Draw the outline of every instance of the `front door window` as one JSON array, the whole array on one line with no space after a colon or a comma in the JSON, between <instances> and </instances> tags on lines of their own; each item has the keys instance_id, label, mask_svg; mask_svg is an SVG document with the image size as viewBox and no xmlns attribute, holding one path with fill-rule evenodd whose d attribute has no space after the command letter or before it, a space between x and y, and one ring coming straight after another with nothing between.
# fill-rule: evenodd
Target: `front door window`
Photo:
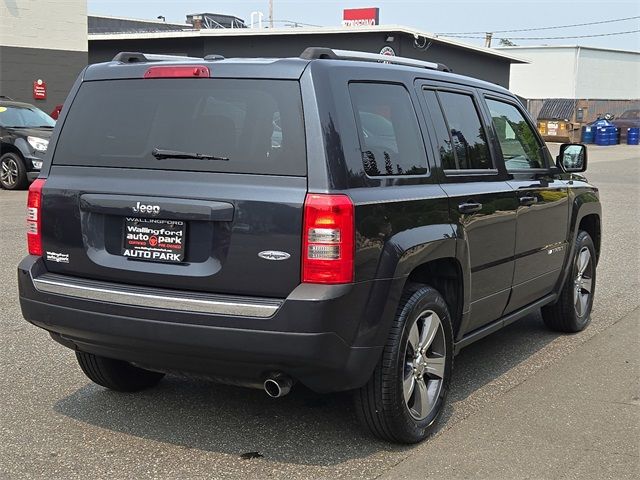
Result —
<instances>
[{"instance_id":1,"label":"front door window","mask_svg":"<svg viewBox=\"0 0 640 480\"><path fill-rule=\"evenodd\" d=\"M541 146L532 128L521 113L514 105L488 98L487 103L490 110L493 122L502 151L506 167L508 171L546 168Z\"/></svg>"}]
</instances>

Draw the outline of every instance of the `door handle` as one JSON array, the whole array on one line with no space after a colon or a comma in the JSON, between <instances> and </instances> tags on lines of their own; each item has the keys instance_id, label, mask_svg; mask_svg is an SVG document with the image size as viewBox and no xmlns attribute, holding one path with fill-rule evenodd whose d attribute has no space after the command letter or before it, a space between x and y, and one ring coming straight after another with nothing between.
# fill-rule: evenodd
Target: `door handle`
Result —
<instances>
[{"instance_id":1,"label":"door handle","mask_svg":"<svg viewBox=\"0 0 640 480\"><path fill-rule=\"evenodd\" d=\"M460 204L459 204L458 208L459 212L465 214L479 212L483 207L484 206L480 203L474 202L468 202Z\"/></svg>"},{"instance_id":2,"label":"door handle","mask_svg":"<svg viewBox=\"0 0 640 480\"><path fill-rule=\"evenodd\" d=\"M519 200L520 204L524 206L530 206L535 204L538 202L538 198L535 196L523 196L519 198Z\"/></svg>"}]
</instances>

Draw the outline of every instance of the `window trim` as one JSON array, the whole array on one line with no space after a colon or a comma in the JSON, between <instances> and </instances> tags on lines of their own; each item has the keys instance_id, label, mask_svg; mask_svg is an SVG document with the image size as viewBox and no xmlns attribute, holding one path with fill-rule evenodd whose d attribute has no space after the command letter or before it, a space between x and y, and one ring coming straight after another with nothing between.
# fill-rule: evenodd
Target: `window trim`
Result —
<instances>
[{"instance_id":1,"label":"window trim","mask_svg":"<svg viewBox=\"0 0 640 480\"><path fill-rule=\"evenodd\" d=\"M546 147L546 144L539 134L538 129L534 127L530 119L523 109L519 102L515 102L511 97L503 97L495 94L487 93L483 93L482 95L488 112L491 119L491 127L494 131L497 145L499 148L499 152L506 171L510 174L518 175L529 174L541 174L550 172L552 165L548 163L548 159L546 155L542 155L545 166L539 168L521 169L523 168L513 169L509 169L506 164L502 150L502 146L499 141L491 115L488 100L491 100L507 104L513 106L520 114L532 130L536 139L537 140L541 151Z\"/></svg>"},{"instance_id":2,"label":"window trim","mask_svg":"<svg viewBox=\"0 0 640 480\"><path fill-rule=\"evenodd\" d=\"M420 119L414 102L411 95L411 92L404 83L400 82L384 81L358 80L350 80L347 85L351 107L355 123L360 156L364 154L361 136L361 130L362 126L359 116L356 112L356 107L351 91L351 86L355 84L382 85L399 86L403 88L407 94L411 107L415 116L416 124L418 127L418 142L423 148L426 172L422 174L417 174L409 175L405 174L383 175L375 176L369 175L363 165L363 171L366 177L374 180L395 179L427 178L431 176L431 168L429 162L429 155L422 126L420 124ZM362 157L360 161L362 164Z\"/></svg>"}]
</instances>

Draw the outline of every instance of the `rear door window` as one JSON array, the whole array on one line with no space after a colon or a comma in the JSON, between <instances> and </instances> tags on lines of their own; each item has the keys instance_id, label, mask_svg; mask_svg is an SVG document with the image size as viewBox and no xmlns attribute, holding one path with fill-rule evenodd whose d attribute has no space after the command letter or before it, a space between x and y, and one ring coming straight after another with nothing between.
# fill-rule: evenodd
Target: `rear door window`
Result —
<instances>
[{"instance_id":1,"label":"rear door window","mask_svg":"<svg viewBox=\"0 0 640 480\"><path fill-rule=\"evenodd\" d=\"M471 95L444 91L439 91L436 93L427 92L431 95L437 95L440 107L444 115L444 119L436 118L434 125L436 129L441 154L442 168L446 170L484 170L493 168L486 137L474 100Z\"/></svg>"},{"instance_id":2,"label":"rear door window","mask_svg":"<svg viewBox=\"0 0 640 480\"><path fill-rule=\"evenodd\" d=\"M306 176L306 150L300 89L297 81L282 80L226 79L135 79L92 82L84 82L70 108L55 151L53 164L68 165L242 173ZM151 153L155 149L211 155L228 159L228 161L183 159L170 158L158 160Z\"/></svg>"},{"instance_id":3,"label":"rear door window","mask_svg":"<svg viewBox=\"0 0 640 480\"><path fill-rule=\"evenodd\" d=\"M349 88L359 133L363 165L366 174L371 177L405 175L422 175L427 173L427 159L418 120L408 92L401 84L352 83Z\"/></svg>"}]
</instances>

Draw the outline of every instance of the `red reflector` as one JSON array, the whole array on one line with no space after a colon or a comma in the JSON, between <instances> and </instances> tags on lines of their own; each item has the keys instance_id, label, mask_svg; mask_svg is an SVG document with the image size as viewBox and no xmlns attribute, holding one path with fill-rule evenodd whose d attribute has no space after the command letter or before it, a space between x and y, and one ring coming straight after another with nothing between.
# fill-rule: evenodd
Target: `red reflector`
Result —
<instances>
[{"instance_id":1,"label":"red reflector","mask_svg":"<svg viewBox=\"0 0 640 480\"><path fill-rule=\"evenodd\" d=\"M144 78L190 78L194 77L199 78L199 77L206 78L210 77L210 71L208 67L196 65L194 66L153 66L147 69L144 75Z\"/></svg>"},{"instance_id":2,"label":"red reflector","mask_svg":"<svg viewBox=\"0 0 640 480\"><path fill-rule=\"evenodd\" d=\"M303 243L302 258L302 281L306 283L337 284L353 282L354 258L354 238L355 234L354 219L354 207L349 197L344 195L307 194L304 207Z\"/></svg>"},{"instance_id":3,"label":"red reflector","mask_svg":"<svg viewBox=\"0 0 640 480\"><path fill-rule=\"evenodd\" d=\"M43 252L42 245L41 227L42 199L42 189L45 183L45 179L36 179L31 185L29 189L27 203L27 235L28 251L30 255L42 256Z\"/></svg>"}]
</instances>

